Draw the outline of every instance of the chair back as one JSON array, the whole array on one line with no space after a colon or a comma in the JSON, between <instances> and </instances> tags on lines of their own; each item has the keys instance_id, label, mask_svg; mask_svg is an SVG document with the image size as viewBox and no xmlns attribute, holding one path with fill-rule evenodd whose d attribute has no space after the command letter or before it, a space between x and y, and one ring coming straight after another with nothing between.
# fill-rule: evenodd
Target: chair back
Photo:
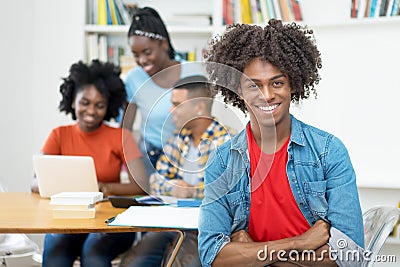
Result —
<instances>
[{"instance_id":1,"label":"chair back","mask_svg":"<svg viewBox=\"0 0 400 267\"><path fill-rule=\"evenodd\" d=\"M379 255L385 241L392 230L397 221L399 217L400 212L398 208L389 206L377 206L370 209L363 214L364 228L365 249L371 252L370 259L375 259L377 255ZM362 267L370 267L374 265L374 260L369 261L364 261Z\"/></svg>"},{"instance_id":2,"label":"chair back","mask_svg":"<svg viewBox=\"0 0 400 267\"><path fill-rule=\"evenodd\" d=\"M2 266L6 266L5 258L25 257L32 255L38 251L39 251L38 245L33 241L25 234L15 233L11 234L8 233L4 234L0 234L0 258L2 261ZM7 191L0 181L0 192L5 192Z\"/></svg>"}]
</instances>

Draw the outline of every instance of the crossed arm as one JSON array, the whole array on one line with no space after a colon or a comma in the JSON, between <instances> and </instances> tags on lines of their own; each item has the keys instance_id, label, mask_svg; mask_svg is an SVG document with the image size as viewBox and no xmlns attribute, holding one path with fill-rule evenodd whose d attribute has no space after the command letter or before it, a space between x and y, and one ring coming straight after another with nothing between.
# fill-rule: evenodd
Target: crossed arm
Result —
<instances>
[{"instance_id":1,"label":"crossed arm","mask_svg":"<svg viewBox=\"0 0 400 267\"><path fill-rule=\"evenodd\" d=\"M268 265L277 267L296 266L337 266L336 263L329 258L329 247L327 243L329 239L329 232L330 228L329 224L321 220L319 220L306 232L299 236L274 241L264 242L254 242L251 238L248 233L243 230L233 233L231 237L231 242L225 245L217 255L212 265L213 267L226 266L264 266ZM308 257L289 257L294 251L294 255L301 255L301 251L311 251L315 251L315 258L312 254L309 260Z\"/></svg>"}]
</instances>

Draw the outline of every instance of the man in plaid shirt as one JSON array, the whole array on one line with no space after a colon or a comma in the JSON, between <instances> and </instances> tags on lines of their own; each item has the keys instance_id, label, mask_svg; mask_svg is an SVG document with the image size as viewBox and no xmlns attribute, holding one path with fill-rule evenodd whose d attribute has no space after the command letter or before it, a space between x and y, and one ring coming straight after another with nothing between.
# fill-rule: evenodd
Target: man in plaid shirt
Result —
<instances>
[{"instance_id":1,"label":"man in plaid shirt","mask_svg":"<svg viewBox=\"0 0 400 267\"><path fill-rule=\"evenodd\" d=\"M150 175L150 193L154 195L167 195L179 198L203 198L203 183L207 160L211 152L218 146L230 139L234 131L219 123L217 119L211 116L211 112L213 100L213 94L207 86L207 79L203 76L191 76L182 79L176 83L172 90L171 97L172 106L170 111L177 129L167 142L163 149L163 153L158 160L156 166L156 172ZM164 255L170 256L165 251L170 248L174 241L176 233L170 232L149 232L133 247L123 261L121 266L138 266L142 267L149 266L160 266ZM174 262L174 266L187 266L194 267L201 266L197 250L197 231L186 231L184 241Z\"/></svg>"}]
</instances>

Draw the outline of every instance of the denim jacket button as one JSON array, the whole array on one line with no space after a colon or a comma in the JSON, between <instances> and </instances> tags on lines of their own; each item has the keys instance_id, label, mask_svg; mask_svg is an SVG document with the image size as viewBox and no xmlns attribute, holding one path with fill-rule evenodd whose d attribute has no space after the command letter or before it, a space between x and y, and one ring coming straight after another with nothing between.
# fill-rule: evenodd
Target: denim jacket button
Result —
<instances>
[{"instance_id":1,"label":"denim jacket button","mask_svg":"<svg viewBox=\"0 0 400 267\"><path fill-rule=\"evenodd\" d=\"M300 202L300 205L303 206L305 204L302 202Z\"/></svg>"}]
</instances>

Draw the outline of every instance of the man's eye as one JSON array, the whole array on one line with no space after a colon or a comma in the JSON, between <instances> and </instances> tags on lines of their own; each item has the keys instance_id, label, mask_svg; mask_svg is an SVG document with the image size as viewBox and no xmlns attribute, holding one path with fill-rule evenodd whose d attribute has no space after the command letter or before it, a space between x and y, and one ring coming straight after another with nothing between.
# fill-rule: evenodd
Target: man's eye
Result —
<instances>
[{"instance_id":1,"label":"man's eye","mask_svg":"<svg viewBox=\"0 0 400 267\"><path fill-rule=\"evenodd\" d=\"M284 82L280 81L274 81L273 84L274 87L280 87L284 85Z\"/></svg>"},{"instance_id":2,"label":"man's eye","mask_svg":"<svg viewBox=\"0 0 400 267\"><path fill-rule=\"evenodd\" d=\"M257 88L259 87L255 84L250 84L249 83L248 88Z\"/></svg>"}]
</instances>

